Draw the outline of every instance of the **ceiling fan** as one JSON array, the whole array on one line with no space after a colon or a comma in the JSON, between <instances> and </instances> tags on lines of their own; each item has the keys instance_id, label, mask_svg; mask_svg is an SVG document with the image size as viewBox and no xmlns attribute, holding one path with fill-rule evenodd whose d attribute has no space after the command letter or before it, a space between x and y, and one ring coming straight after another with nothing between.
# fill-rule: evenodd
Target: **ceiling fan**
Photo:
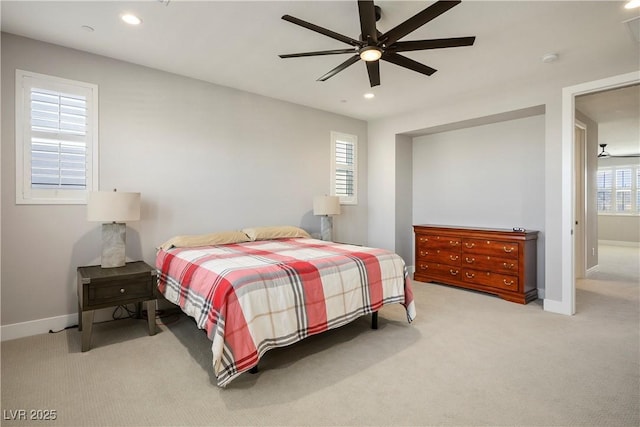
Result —
<instances>
[{"instance_id":1,"label":"ceiling fan","mask_svg":"<svg viewBox=\"0 0 640 427\"><path fill-rule=\"evenodd\" d=\"M371 87L379 85L380 79L379 60L383 60L419 73L430 76L438 70L398 54L400 52L466 46L472 46L476 37L462 37L424 40L404 41L399 40L460 3L460 0L452 1L446 1L440 0L383 34L376 29L376 21L380 20L381 12L380 7L374 5L373 1L358 1L361 34L358 40L288 15L283 15L282 19L350 45L352 48L278 55L282 58L288 58L312 56L342 54L354 54L350 58L319 78L318 81L324 81L362 59L366 64Z\"/></svg>"},{"instance_id":2,"label":"ceiling fan","mask_svg":"<svg viewBox=\"0 0 640 427\"><path fill-rule=\"evenodd\" d=\"M640 157L640 154L619 155L612 155L605 151L605 148L608 144L603 143L598 145L602 148L601 152L600 152L597 157L600 158L631 158Z\"/></svg>"}]
</instances>

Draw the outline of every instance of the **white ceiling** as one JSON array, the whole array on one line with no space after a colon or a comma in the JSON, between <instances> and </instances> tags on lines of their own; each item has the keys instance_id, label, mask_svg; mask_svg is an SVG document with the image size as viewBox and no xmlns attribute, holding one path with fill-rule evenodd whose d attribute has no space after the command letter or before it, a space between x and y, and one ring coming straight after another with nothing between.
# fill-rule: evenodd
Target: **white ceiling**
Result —
<instances>
[{"instance_id":1,"label":"white ceiling","mask_svg":"<svg viewBox=\"0 0 640 427\"><path fill-rule=\"evenodd\" d=\"M599 143L607 143L606 151L613 155L640 154L640 84L576 97L575 107L590 118L598 123Z\"/></svg>"},{"instance_id":2,"label":"white ceiling","mask_svg":"<svg viewBox=\"0 0 640 427\"><path fill-rule=\"evenodd\" d=\"M637 62L639 45L632 37L624 21L638 16L639 10L626 10L620 1L465 1L403 39L408 40L470 36L477 36L475 46L405 53L409 57L438 69L435 74L428 77L385 62L381 62L381 86L370 89L365 65L360 61L323 83L315 80L349 57L344 55L280 59L277 54L349 47L339 42L280 19L282 15L288 14L354 38L360 33L356 1L230 1L155 1L2 1L1 5L1 27L3 31L115 58L263 95L366 120L381 118L442 104L476 91L479 86L499 89L542 79L566 78L577 67L597 67L605 61ZM383 33L430 5L433 1L378 1L383 13L377 27ZM126 26L119 18L124 12L134 12L144 21L139 27ZM559 61L543 64L541 57L551 52L559 53ZM363 94L371 91L377 96L372 100L364 100ZM89 33L81 26L90 26L95 30Z\"/></svg>"}]
</instances>

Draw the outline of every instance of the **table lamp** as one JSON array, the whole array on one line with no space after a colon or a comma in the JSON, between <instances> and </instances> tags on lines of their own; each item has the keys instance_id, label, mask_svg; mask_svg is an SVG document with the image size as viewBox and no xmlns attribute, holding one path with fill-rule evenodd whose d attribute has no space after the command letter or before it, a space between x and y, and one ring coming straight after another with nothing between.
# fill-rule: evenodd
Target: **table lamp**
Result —
<instances>
[{"instance_id":1,"label":"table lamp","mask_svg":"<svg viewBox=\"0 0 640 427\"><path fill-rule=\"evenodd\" d=\"M106 268L120 267L125 265L126 222L140 220L140 193L124 192L118 192L114 189L113 191L90 192L88 196L87 211L87 221L97 221L102 222L102 244L101 267Z\"/></svg>"},{"instance_id":2,"label":"table lamp","mask_svg":"<svg viewBox=\"0 0 640 427\"><path fill-rule=\"evenodd\" d=\"M321 239L327 241L332 241L332 215L336 215L340 214L340 204L338 196L323 196L315 196L313 202L313 211L314 215L321 215Z\"/></svg>"}]
</instances>

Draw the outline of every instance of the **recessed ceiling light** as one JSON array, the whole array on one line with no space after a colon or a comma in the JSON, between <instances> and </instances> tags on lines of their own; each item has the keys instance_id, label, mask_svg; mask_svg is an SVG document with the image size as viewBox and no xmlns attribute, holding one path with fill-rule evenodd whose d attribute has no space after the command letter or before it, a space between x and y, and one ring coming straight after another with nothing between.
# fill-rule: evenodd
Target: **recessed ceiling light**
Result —
<instances>
[{"instance_id":1,"label":"recessed ceiling light","mask_svg":"<svg viewBox=\"0 0 640 427\"><path fill-rule=\"evenodd\" d=\"M631 0L627 2L624 7L627 9L631 9L640 7L640 0Z\"/></svg>"},{"instance_id":2,"label":"recessed ceiling light","mask_svg":"<svg viewBox=\"0 0 640 427\"><path fill-rule=\"evenodd\" d=\"M125 14L121 16L121 19L126 23L132 25L138 25L142 23L142 20L138 17L132 14Z\"/></svg>"},{"instance_id":3,"label":"recessed ceiling light","mask_svg":"<svg viewBox=\"0 0 640 427\"><path fill-rule=\"evenodd\" d=\"M372 93L365 93L364 96L364 98L369 99L371 99L375 97L376 96Z\"/></svg>"},{"instance_id":4,"label":"recessed ceiling light","mask_svg":"<svg viewBox=\"0 0 640 427\"><path fill-rule=\"evenodd\" d=\"M82 25L81 28L83 30L87 32L93 32L94 30L94 28L90 26L86 25Z\"/></svg>"},{"instance_id":5,"label":"recessed ceiling light","mask_svg":"<svg viewBox=\"0 0 640 427\"><path fill-rule=\"evenodd\" d=\"M549 54L545 54L542 58L542 61L545 63L550 63L556 61L559 57L560 56L556 53L547 53Z\"/></svg>"}]
</instances>

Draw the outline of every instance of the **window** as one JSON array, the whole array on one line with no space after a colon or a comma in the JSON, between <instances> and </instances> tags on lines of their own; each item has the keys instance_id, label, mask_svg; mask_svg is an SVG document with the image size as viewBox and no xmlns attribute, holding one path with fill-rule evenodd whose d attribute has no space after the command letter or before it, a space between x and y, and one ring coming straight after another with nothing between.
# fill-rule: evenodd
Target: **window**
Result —
<instances>
[{"instance_id":1,"label":"window","mask_svg":"<svg viewBox=\"0 0 640 427\"><path fill-rule=\"evenodd\" d=\"M331 145L332 151L331 156L332 160L331 181L331 194L340 197L340 204L357 204L357 136L335 132L331 132Z\"/></svg>"},{"instance_id":2,"label":"window","mask_svg":"<svg viewBox=\"0 0 640 427\"><path fill-rule=\"evenodd\" d=\"M599 169L597 172L597 208L598 212L610 212L611 210L612 177L612 170L608 169Z\"/></svg>"},{"instance_id":3,"label":"window","mask_svg":"<svg viewBox=\"0 0 640 427\"><path fill-rule=\"evenodd\" d=\"M87 193L97 187L98 165L97 109L98 101L98 89L96 85L18 70L16 74L16 204L85 204Z\"/></svg>"},{"instance_id":4,"label":"window","mask_svg":"<svg viewBox=\"0 0 640 427\"><path fill-rule=\"evenodd\" d=\"M597 170L597 209L599 213L616 214L640 214L640 166L617 166L613 167L602 167Z\"/></svg>"}]
</instances>

